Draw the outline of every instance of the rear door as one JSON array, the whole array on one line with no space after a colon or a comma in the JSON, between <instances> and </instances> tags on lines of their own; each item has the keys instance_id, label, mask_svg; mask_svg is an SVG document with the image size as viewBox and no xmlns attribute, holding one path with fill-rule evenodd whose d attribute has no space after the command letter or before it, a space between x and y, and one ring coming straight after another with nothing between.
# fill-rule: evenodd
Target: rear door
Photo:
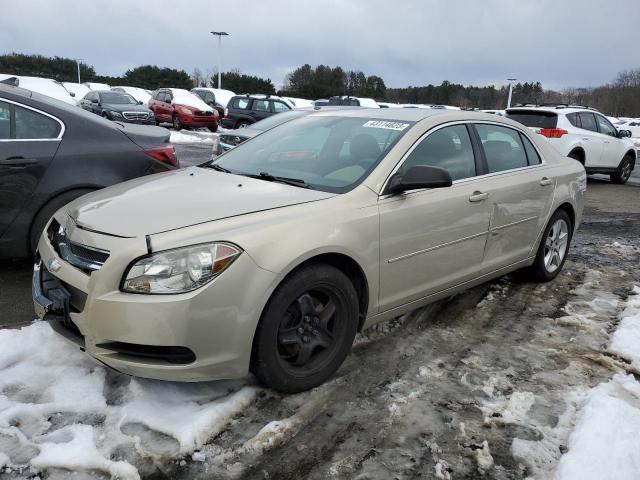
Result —
<instances>
[{"instance_id":1,"label":"rear door","mask_svg":"<svg viewBox=\"0 0 640 480\"><path fill-rule=\"evenodd\" d=\"M47 169L57 150L64 131L63 122L41 111L4 99L0 98L0 235L4 234L22 208L27 205L33 192Z\"/></svg>"},{"instance_id":2,"label":"rear door","mask_svg":"<svg viewBox=\"0 0 640 480\"><path fill-rule=\"evenodd\" d=\"M552 168L543 163L540 155L527 136L515 129L506 126L489 123L475 123L474 128L482 147L487 172L479 182L480 190L488 194L488 201L490 208L490 230L484 254L483 272L488 273L521 261L529 257L536 240L545 223L552 204L556 178L551 172Z\"/></svg>"},{"instance_id":3,"label":"rear door","mask_svg":"<svg viewBox=\"0 0 640 480\"><path fill-rule=\"evenodd\" d=\"M617 168L627 150L627 146L624 141L620 140L617 136L617 129L602 115L594 113L598 128L599 134L602 136L603 148L601 159L601 166L612 168Z\"/></svg>"},{"instance_id":4,"label":"rear door","mask_svg":"<svg viewBox=\"0 0 640 480\"><path fill-rule=\"evenodd\" d=\"M591 112L578 112L577 118L580 124L582 145L584 146L585 152L585 168L602 166L602 158L605 137L598 132L597 123L594 114Z\"/></svg>"},{"instance_id":5,"label":"rear door","mask_svg":"<svg viewBox=\"0 0 640 480\"><path fill-rule=\"evenodd\" d=\"M489 224L489 204L476 180L477 165L469 128L463 123L440 127L430 132L412 147L398 168L399 172L407 171L411 166L422 165L435 166L446 169L454 181L452 187L409 191L399 195L381 195L379 202L380 226L380 310L386 311L465 282L477 277L480 272Z\"/></svg>"},{"instance_id":6,"label":"rear door","mask_svg":"<svg viewBox=\"0 0 640 480\"><path fill-rule=\"evenodd\" d=\"M268 117L271 115L270 101L265 99L254 99L253 104L251 110L251 115L254 120L258 121Z\"/></svg>"}]
</instances>

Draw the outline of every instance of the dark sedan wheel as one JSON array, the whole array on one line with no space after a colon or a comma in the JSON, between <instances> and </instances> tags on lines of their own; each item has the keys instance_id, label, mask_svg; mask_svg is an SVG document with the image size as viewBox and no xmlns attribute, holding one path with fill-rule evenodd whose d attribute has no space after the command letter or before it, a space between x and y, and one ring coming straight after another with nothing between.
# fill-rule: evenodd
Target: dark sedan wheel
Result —
<instances>
[{"instance_id":1,"label":"dark sedan wheel","mask_svg":"<svg viewBox=\"0 0 640 480\"><path fill-rule=\"evenodd\" d=\"M625 155L618 168L616 172L610 175L611 181L616 184L625 184L630 177L634 167L634 162L633 158L629 155Z\"/></svg>"},{"instance_id":2,"label":"dark sedan wheel","mask_svg":"<svg viewBox=\"0 0 640 480\"><path fill-rule=\"evenodd\" d=\"M565 210L557 210L548 222L542 237L533 265L521 271L521 275L524 279L541 282L546 282L554 279L560 272L566 260L572 236L573 230L572 222L568 214Z\"/></svg>"},{"instance_id":3,"label":"dark sedan wheel","mask_svg":"<svg viewBox=\"0 0 640 480\"><path fill-rule=\"evenodd\" d=\"M184 127L183 126L177 114L174 114L172 117L172 123L174 130L178 131L182 129Z\"/></svg>"},{"instance_id":4,"label":"dark sedan wheel","mask_svg":"<svg viewBox=\"0 0 640 480\"><path fill-rule=\"evenodd\" d=\"M332 376L342 363L350 350L358 326L358 301L357 294L349 278L336 268L328 265L313 265L295 272L278 287L267 304L260 321L254 341L251 370L263 384L283 392L299 392L319 385Z\"/></svg>"}]
</instances>

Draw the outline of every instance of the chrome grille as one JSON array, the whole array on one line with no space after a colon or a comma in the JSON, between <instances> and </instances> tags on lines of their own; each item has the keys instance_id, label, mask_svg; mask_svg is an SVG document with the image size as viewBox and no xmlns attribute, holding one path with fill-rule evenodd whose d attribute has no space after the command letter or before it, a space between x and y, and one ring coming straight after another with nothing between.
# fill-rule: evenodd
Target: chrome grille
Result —
<instances>
[{"instance_id":1,"label":"chrome grille","mask_svg":"<svg viewBox=\"0 0 640 480\"><path fill-rule=\"evenodd\" d=\"M149 118L149 114L144 112L123 112L123 114L124 118L128 120L139 121L143 121L148 119Z\"/></svg>"},{"instance_id":2,"label":"chrome grille","mask_svg":"<svg viewBox=\"0 0 640 480\"><path fill-rule=\"evenodd\" d=\"M72 265L89 274L92 272L100 269L109 256L108 251L95 248L73 242L69 240L63 227L54 219L51 223L47 231L47 235L51 244L60 257Z\"/></svg>"}]
</instances>

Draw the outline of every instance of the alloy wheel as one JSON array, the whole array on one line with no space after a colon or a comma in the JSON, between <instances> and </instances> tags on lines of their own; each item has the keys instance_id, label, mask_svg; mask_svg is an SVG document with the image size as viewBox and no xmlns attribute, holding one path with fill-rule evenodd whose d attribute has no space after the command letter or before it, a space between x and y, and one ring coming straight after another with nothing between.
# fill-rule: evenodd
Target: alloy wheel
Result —
<instances>
[{"instance_id":1,"label":"alloy wheel","mask_svg":"<svg viewBox=\"0 0 640 480\"><path fill-rule=\"evenodd\" d=\"M544 261L545 269L550 273L554 272L561 266L567 251L569 236L569 228L565 220L560 217L551 227L545 240L544 257Z\"/></svg>"},{"instance_id":2,"label":"alloy wheel","mask_svg":"<svg viewBox=\"0 0 640 480\"><path fill-rule=\"evenodd\" d=\"M629 178L631 174L632 170L632 163L630 160L626 160L622 166L620 176L623 182L626 182Z\"/></svg>"}]
</instances>

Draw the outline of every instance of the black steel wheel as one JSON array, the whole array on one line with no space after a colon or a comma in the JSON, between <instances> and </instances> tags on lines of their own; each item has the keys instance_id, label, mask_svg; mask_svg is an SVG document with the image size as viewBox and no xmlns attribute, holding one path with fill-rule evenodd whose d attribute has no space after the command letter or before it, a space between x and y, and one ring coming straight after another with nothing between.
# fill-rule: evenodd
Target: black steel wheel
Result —
<instances>
[{"instance_id":1,"label":"black steel wheel","mask_svg":"<svg viewBox=\"0 0 640 480\"><path fill-rule=\"evenodd\" d=\"M296 272L287 278L276 290L265 308L255 336L251 369L261 382L275 389L286 392L298 392L317 386L333 375L349 352L358 324L358 301L357 294L349 278L337 268L327 265L312 265Z\"/></svg>"}]
</instances>

